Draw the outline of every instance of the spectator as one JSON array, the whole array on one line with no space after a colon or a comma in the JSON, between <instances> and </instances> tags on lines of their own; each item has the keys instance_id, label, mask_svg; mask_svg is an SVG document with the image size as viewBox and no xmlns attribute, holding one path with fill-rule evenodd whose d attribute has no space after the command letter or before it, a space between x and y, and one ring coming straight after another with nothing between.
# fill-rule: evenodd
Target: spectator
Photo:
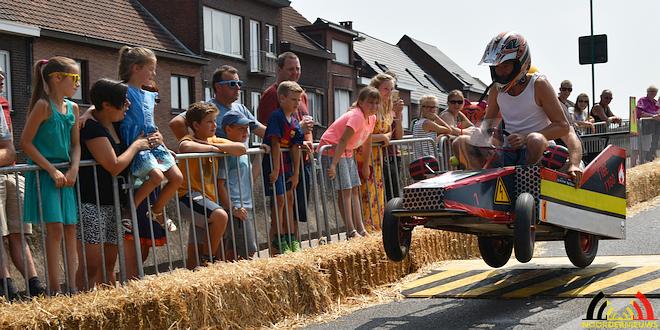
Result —
<instances>
[{"instance_id":1,"label":"spectator","mask_svg":"<svg viewBox=\"0 0 660 330\"><path fill-rule=\"evenodd\" d=\"M130 145L142 134L149 135L157 131L154 120L155 100L158 94L143 89L142 85L148 85L155 78L156 62L155 54L147 48L123 46L119 52L119 75L122 81L128 85L128 99L130 103L124 119L120 124L121 136L125 145ZM164 210L167 203L176 193L183 180L183 176L176 165L176 161L164 144L160 144L149 149L140 151L133 159L130 169L131 174L137 178L139 187L135 192L134 199L135 205L140 205L166 179L168 180L148 212L150 218L169 231L177 231L176 226L172 220L165 217Z\"/></svg>"},{"instance_id":2,"label":"spectator","mask_svg":"<svg viewBox=\"0 0 660 330\"><path fill-rule=\"evenodd\" d=\"M311 190L312 157L311 154L313 138L312 132L314 123L311 116L309 116L307 94L303 91L298 107L292 116L299 122L304 134L305 153L302 156L303 164L301 182L296 188L296 196L294 217L297 221L292 221L291 226L291 230L298 241L299 239L297 222L307 222L307 206L304 201L309 201L308 197ZM267 124L270 115L280 107L277 91L279 84L284 81L289 81L298 82L301 75L301 67L299 59L293 52L284 52L278 56L277 62L278 66L276 81L264 91L261 97L257 111L259 121L263 124ZM275 228L271 226L271 231L269 234L272 240L275 234Z\"/></svg>"},{"instance_id":3,"label":"spectator","mask_svg":"<svg viewBox=\"0 0 660 330\"><path fill-rule=\"evenodd\" d=\"M648 118L642 122L643 133L642 138L647 137L651 137L650 148L645 160L650 161L654 161L658 147L658 141L660 138L660 108L655 98L658 92L658 88L652 85L647 88L647 95L639 99L637 103L637 119Z\"/></svg>"},{"instance_id":4,"label":"spectator","mask_svg":"<svg viewBox=\"0 0 660 330\"><path fill-rule=\"evenodd\" d=\"M604 122L608 124L611 123L621 123L621 118L613 114L609 106L613 98L613 95L611 91L606 89L607 90L603 90L600 96L600 101L592 107L591 111L591 115L594 119L595 123L599 123Z\"/></svg>"},{"instance_id":5,"label":"spectator","mask_svg":"<svg viewBox=\"0 0 660 330\"><path fill-rule=\"evenodd\" d=\"M589 105L589 96L585 93L580 93L576 99L575 106L573 107L572 120L574 125L581 134L590 133L594 131L593 119L589 115L588 111Z\"/></svg>"},{"instance_id":6,"label":"spectator","mask_svg":"<svg viewBox=\"0 0 660 330\"><path fill-rule=\"evenodd\" d=\"M213 104L218 110L215 135L221 138L225 138L226 136L221 124L225 113L230 110L240 111L248 118L255 121L250 127L251 132L262 138L265 131L265 126L258 123L248 108L241 104L235 102L239 97L243 82L239 77L237 68L227 65L223 65L213 73L212 80L215 97L207 102ZM186 112L184 111L172 119L169 124L172 131L178 140L189 134L186 118Z\"/></svg>"},{"instance_id":7,"label":"spectator","mask_svg":"<svg viewBox=\"0 0 660 330\"><path fill-rule=\"evenodd\" d=\"M461 129L454 127L450 127L438 114L438 99L433 95L425 95L420 98L420 118L415 123L413 127L413 138L432 138L437 144L438 136L444 134L461 135ZM422 143L415 147L416 157L433 156L435 145L427 143ZM458 101L458 96L454 96L453 101ZM463 102L462 97L460 102Z\"/></svg>"},{"instance_id":8,"label":"spectator","mask_svg":"<svg viewBox=\"0 0 660 330\"><path fill-rule=\"evenodd\" d=\"M123 233L118 234L114 198L114 190L107 188L113 186L112 177L122 174L140 150L147 150L153 145L154 137L148 139L140 136L126 149L119 136L118 123L123 119L130 103L127 98L128 85L108 79L101 79L93 84L90 91L90 98L96 109L80 131L82 155L81 160L94 160L100 165L95 172L92 166L82 167L79 172L81 217L77 227L77 254L82 258L84 248L85 263L79 263L76 275L77 287L85 287L84 276L86 271L89 282L93 285L104 283L114 285L115 280L114 271L118 253L118 240L123 238ZM119 199L125 202L125 193ZM105 265L106 274L101 273ZM106 259L102 258L101 249Z\"/></svg>"},{"instance_id":9,"label":"spectator","mask_svg":"<svg viewBox=\"0 0 660 330\"><path fill-rule=\"evenodd\" d=\"M262 164L264 172L264 186L266 195L274 198L276 203L271 203L271 234L274 230L279 237L274 237L273 243L278 249L279 253L298 252L301 248L300 243L291 228L293 220L293 192L298 184L300 165L300 148L303 144L303 133L297 120L293 117L293 113L297 110L303 90L298 84L292 81L286 81L279 84L277 91L281 108L272 113L269 119L264 139L264 143L271 148L270 157L265 157ZM289 153L282 153L280 148L290 148Z\"/></svg>"},{"instance_id":10,"label":"spectator","mask_svg":"<svg viewBox=\"0 0 660 330\"><path fill-rule=\"evenodd\" d=\"M362 217L365 223L367 231L380 230L385 206L385 189L383 168L380 158L389 161L388 155L381 155L392 139L400 139L402 134L401 122L403 103L399 96L398 91L394 91L395 83L394 78L388 74L380 73L371 79L370 86L378 89L381 96L381 103L376 115L376 122L371 137L374 143L382 143L382 146L374 146L371 153L373 161L368 164L364 164L360 153L356 154L358 169L368 165L370 170L368 177L359 177L363 183L361 191L361 203ZM389 163L389 170L385 177L391 179L395 165ZM394 130L397 124L400 130ZM395 132L399 132L398 136L394 136Z\"/></svg>"},{"instance_id":11,"label":"spectator","mask_svg":"<svg viewBox=\"0 0 660 330\"><path fill-rule=\"evenodd\" d=\"M257 252L257 245L255 235L255 225L252 213L253 206L252 191L253 184L249 166L249 155L228 156L220 160L218 176L218 191L221 203L225 209L232 210L230 214L234 224L225 233L225 241L228 243L224 245L227 250L226 260L245 259L250 258ZM222 124L229 140L235 142L245 143L249 136L249 126L253 123L239 111L228 111L223 118Z\"/></svg>"},{"instance_id":12,"label":"spectator","mask_svg":"<svg viewBox=\"0 0 660 330\"><path fill-rule=\"evenodd\" d=\"M570 113L569 109L574 108L575 104L568 99L573 89L572 84L569 80L563 80L560 84L558 96L559 101L566 116L569 122L569 123L573 123L573 119Z\"/></svg>"},{"instance_id":13,"label":"spectator","mask_svg":"<svg viewBox=\"0 0 660 330\"><path fill-rule=\"evenodd\" d=\"M462 110L466 103L462 92L458 90L453 90L448 93L447 102L449 107L444 111L440 113L439 117L447 123L448 127L453 129L457 127L460 131L459 135L465 134L469 135L471 131L471 127L474 127L473 123L465 115ZM459 155L459 145L456 139L452 138L452 155ZM452 134L450 135L456 136L456 134ZM446 155L440 155L443 157Z\"/></svg>"},{"instance_id":14,"label":"spectator","mask_svg":"<svg viewBox=\"0 0 660 330\"><path fill-rule=\"evenodd\" d=\"M345 223L347 231L347 238L361 237L366 235L360 209L359 185L361 184L356 164L352 159L354 151L361 146L363 155L362 159L366 160L361 170L364 177L368 176L369 167L365 165L370 163L371 146L372 142L371 136L376 120L375 114L378 110L381 98L379 91L372 87L365 87L359 92L356 104L332 123L322 136L319 145L319 149L325 145L334 145L334 149L330 148L321 155L322 168L327 169L327 174L331 184L338 193L338 204L340 213Z\"/></svg>"},{"instance_id":15,"label":"spectator","mask_svg":"<svg viewBox=\"0 0 660 330\"><path fill-rule=\"evenodd\" d=\"M76 252L75 224L79 220L74 186L78 172L80 156L78 121L78 106L64 97L71 98L79 87L80 71L78 64L72 59L64 57L54 57L47 60L40 60L35 64L32 78L33 86L28 115L21 139L21 147L29 158L28 163L37 165L43 170L27 172L25 183L24 220L29 223L46 223L46 252L48 268L48 286L50 293L57 293L60 289L60 280L61 245L63 235L66 252L66 277L70 292L75 292ZM64 174L52 164L62 162L70 162L70 168Z\"/></svg>"},{"instance_id":16,"label":"spectator","mask_svg":"<svg viewBox=\"0 0 660 330\"><path fill-rule=\"evenodd\" d=\"M219 258L213 256L224 234L228 220L228 215L221 205L217 204L215 176L218 170L218 162L209 157L205 157L200 160L195 159L179 161L180 171L187 174L184 178L184 183L178 188L178 197L180 202L193 218L190 227L187 253L188 257L186 267L193 270L198 265L197 258L199 252L202 265ZM198 153L225 152L234 156L239 156L246 153L246 148L243 143L233 142L215 136L218 110L214 105L204 102L198 102L191 105L186 113L186 123L194 133L185 136L180 139L179 148L180 153Z\"/></svg>"},{"instance_id":17,"label":"spectator","mask_svg":"<svg viewBox=\"0 0 660 330\"><path fill-rule=\"evenodd\" d=\"M0 257L2 282L0 280L0 295L4 295L10 300L17 298L17 289L9 272L9 262L6 252L8 250L14 265L28 281L28 291L31 296L42 295L46 291L37 274L30 248L28 244L23 245L21 234L25 235L25 239L32 234L32 225L21 221L19 209L23 202L24 188L24 177L17 174L0 174L0 231L4 240L3 253ZM0 96L0 106L3 112L0 116L0 166L8 166L15 165L15 151L13 140L9 103L4 97ZM4 85L4 73L0 67L0 93ZM26 262L28 268L25 268L24 261Z\"/></svg>"},{"instance_id":18,"label":"spectator","mask_svg":"<svg viewBox=\"0 0 660 330\"><path fill-rule=\"evenodd\" d=\"M396 86L397 78L396 74L390 70L386 70L384 74L391 76L393 85L389 89L386 83L384 86L379 84L379 80L371 79L370 86L378 89L381 94L381 101L383 101L384 113L392 112L391 136L390 140L402 139L404 131L403 126L403 114L404 102L401 98L399 92L395 90ZM399 186L399 179L401 175L397 173L398 164L402 164L401 159L401 153L397 146L389 146L387 149L387 157L383 156L383 162L388 174L384 174L385 198L386 201L399 196L400 187ZM389 90L389 96L387 95Z\"/></svg>"}]
</instances>

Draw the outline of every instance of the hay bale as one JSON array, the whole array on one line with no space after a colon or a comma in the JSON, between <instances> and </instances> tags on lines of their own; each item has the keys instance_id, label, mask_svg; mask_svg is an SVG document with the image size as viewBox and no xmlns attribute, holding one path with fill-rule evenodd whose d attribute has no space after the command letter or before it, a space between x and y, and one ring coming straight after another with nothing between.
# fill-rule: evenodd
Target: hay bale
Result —
<instances>
[{"instance_id":1,"label":"hay bale","mask_svg":"<svg viewBox=\"0 0 660 330\"><path fill-rule=\"evenodd\" d=\"M379 235L319 247L279 257L232 263L217 263L193 272L180 269L163 275L130 282L123 287L97 290L69 297L37 298L29 302L6 304L0 308L0 327L11 329L48 329L52 328L113 329L196 328L210 327L219 328L245 328L268 327L285 318L294 318L300 315L316 315L328 310L334 300L368 293L378 286L393 282L429 263L446 259L471 257L477 254L475 240L465 235L449 233L419 228L413 232L414 238L409 257L398 263L387 260L382 248L382 241Z\"/></svg>"},{"instance_id":2,"label":"hay bale","mask_svg":"<svg viewBox=\"0 0 660 330\"><path fill-rule=\"evenodd\" d=\"M660 160L656 160L656 161L637 166L627 170L627 180L626 184L627 196L627 206L631 206L644 201L652 199L660 195Z\"/></svg>"}]
</instances>

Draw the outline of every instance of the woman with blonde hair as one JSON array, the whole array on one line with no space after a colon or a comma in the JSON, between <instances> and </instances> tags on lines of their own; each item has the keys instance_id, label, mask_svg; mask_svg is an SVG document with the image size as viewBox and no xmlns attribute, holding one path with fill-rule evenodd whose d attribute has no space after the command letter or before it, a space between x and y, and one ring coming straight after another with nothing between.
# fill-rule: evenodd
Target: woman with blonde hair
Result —
<instances>
[{"instance_id":1,"label":"woman with blonde hair","mask_svg":"<svg viewBox=\"0 0 660 330\"><path fill-rule=\"evenodd\" d=\"M403 106L403 102L394 89L395 85L395 79L392 75L381 73L373 77L369 86L377 89L381 97L381 103L376 112L376 122L371 136L373 142L383 144L372 148L372 153L369 176L361 178L365 183L360 191L362 215L368 231L380 230L385 204L385 192L386 186L394 185L396 179L392 180L390 175L383 176L383 160L389 162L391 153L386 148L392 139L401 139L403 134L401 122ZM363 160L358 152L357 160L361 169ZM389 169L396 169L392 164Z\"/></svg>"}]
</instances>

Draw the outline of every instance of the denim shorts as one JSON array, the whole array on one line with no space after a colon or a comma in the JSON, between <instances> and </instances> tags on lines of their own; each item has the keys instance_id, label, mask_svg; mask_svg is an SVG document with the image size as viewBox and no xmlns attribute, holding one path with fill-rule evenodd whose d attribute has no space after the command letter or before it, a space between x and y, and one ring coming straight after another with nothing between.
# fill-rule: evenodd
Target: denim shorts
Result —
<instances>
[{"instance_id":1,"label":"denim shorts","mask_svg":"<svg viewBox=\"0 0 660 330\"><path fill-rule=\"evenodd\" d=\"M336 167L336 174L334 179L330 179L327 175L327 171L329 168L333 157L322 155L321 158L324 174L328 179L328 183L336 190L346 190L361 185L356 162L355 162L354 158L347 158L341 157Z\"/></svg>"},{"instance_id":2,"label":"denim shorts","mask_svg":"<svg viewBox=\"0 0 660 330\"><path fill-rule=\"evenodd\" d=\"M153 149L140 151L133 159L130 170L132 175L138 178L143 179L147 177L150 171L154 169L158 169L164 172L168 170L173 166L176 166L176 162L172 154L162 145L160 145Z\"/></svg>"}]
</instances>

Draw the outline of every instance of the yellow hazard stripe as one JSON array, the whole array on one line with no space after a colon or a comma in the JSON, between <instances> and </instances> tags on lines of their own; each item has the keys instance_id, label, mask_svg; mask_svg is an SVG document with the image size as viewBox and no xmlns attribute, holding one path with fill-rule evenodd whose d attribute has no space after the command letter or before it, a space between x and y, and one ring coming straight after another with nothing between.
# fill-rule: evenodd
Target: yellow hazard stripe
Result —
<instances>
[{"instance_id":1,"label":"yellow hazard stripe","mask_svg":"<svg viewBox=\"0 0 660 330\"><path fill-rule=\"evenodd\" d=\"M594 282L584 286L571 290L559 294L559 297L578 297L586 295L620 283L638 277L642 276L660 269L659 267L642 267L640 268L634 269L608 278Z\"/></svg>"},{"instance_id":2,"label":"yellow hazard stripe","mask_svg":"<svg viewBox=\"0 0 660 330\"><path fill-rule=\"evenodd\" d=\"M577 189L570 186L546 180L541 180L541 195L547 196L558 200L602 211L623 215L625 216L626 212L626 199L591 191L582 189Z\"/></svg>"},{"instance_id":3,"label":"yellow hazard stripe","mask_svg":"<svg viewBox=\"0 0 660 330\"><path fill-rule=\"evenodd\" d=\"M650 293L659 289L660 289L660 278L656 278L658 279L651 280L640 284L630 288L619 291L613 294L613 296L624 295L634 295L638 292L645 294Z\"/></svg>"},{"instance_id":4,"label":"yellow hazard stripe","mask_svg":"<svg viewBox=\"0 0 660 330\"><path fill-rule=\"evenodd\" d=\"M523 298L527 297L552 289L562 286L566 286L575 281L601 273L607 271L611 271L611 268L591 268L587 269L582 269L572 273L561 276L527 287L510 292L501 296L504 298Z\"/></svg>"},{"instance_id":5,"label":"yellow hazard stripe","mask_svg":"<svg viewBox=\"0 0 660 330\"><path fill-rule=\"evenodd\" d=\"M401 289L404 290L411 289L417 287L437 281L468 272L470 270L463 270L455 269L453 270L448 270L428 276L419 279L405 284Z\"/></svg>"},{"instance_id":6,"label":"yellow hazard stripe","mask_svg":"<svg viewBox=\"0 0 660 330\"><path fill-rule=\"evenodd\" d=\"M516 276L511 276L505 277L495 283L463 292L456 295L456 297L477 297L486 293L500 289L543 275L546 274L554 270L550 269L538 269L526 272Z\"/></svg>"},{"instance_id":7,"label":"yellow hazard stripe","mask_svg":"<svg viewBox=\"0 0 660 330\"><path fill-rule=\"evenodd\" d=\"M442 285L424 290L410 294L406 295L408 297L431 297L438 294L449 291L468 285L475 283L502 272L502 270L489 270L476 275L471 276Z\"/></svg>"}]
</instances>

